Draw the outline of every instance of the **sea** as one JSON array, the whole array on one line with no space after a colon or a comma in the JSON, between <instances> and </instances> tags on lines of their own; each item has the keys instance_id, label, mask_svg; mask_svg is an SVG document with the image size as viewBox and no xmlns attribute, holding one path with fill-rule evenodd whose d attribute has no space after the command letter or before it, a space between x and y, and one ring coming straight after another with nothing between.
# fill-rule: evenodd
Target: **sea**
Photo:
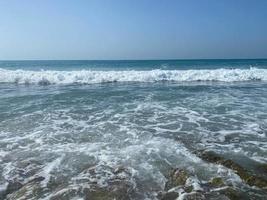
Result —
<instances>
[{"instance_id":1,"label":"sea","mask_svg":"<svg viewBox=\"0 0 267 200\"><path fill-rule=\"evenodd\" d=\"M267 59L203 59L201 60L111 60L107 61L67 60L51 60L0 61L0 199L98 199L163 199L172 195L177 199L187 199L194 194L196 199L230 199L229 194L235 197L243 196L243 199L267 199L267 185L255 184L242 176L238 170L242 169L254 179L267 180ZM175 184L181 170L186 173L186 182ZM203 152L210 152L217 156L215 160L201 156ZM216 178L222 182L219 186L211 184ZM171 189L166 187L167 182L172 185ZM235 167L229 166L228 161Z\"/></svg>"}]
</instances>

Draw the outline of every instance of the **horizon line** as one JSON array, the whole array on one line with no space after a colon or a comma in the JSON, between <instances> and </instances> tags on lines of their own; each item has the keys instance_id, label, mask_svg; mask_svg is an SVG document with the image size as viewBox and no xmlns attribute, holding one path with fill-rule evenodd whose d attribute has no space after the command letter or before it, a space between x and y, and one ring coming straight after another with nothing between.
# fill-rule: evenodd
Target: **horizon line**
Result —
<instances>
[{"instance_id":1,"label":"horizon line","mask_svg":"<svg viewBox=\"0 0 267 200\"><path fill-rule=\"evenodd\" d=\"M198 60L267 60L267 58L171 58L169 59L0 59L0 61L181 61Z\"/></svg>"}]
</instances>

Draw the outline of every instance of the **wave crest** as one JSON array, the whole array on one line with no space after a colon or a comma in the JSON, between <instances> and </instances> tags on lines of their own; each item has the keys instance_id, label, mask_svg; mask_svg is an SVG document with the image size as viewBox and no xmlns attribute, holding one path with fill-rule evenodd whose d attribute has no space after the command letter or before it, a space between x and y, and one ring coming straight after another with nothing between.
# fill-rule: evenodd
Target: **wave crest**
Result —
<instances>
[{"instance_id":1,"label":"wave crest","mask_svg":"<svg viewBox=\"0 0 267 200\"><path fill-rule=\"evenodd\" d=\"M68 71L55 71L51 70L41 71L19 70L9 70L0 68L0 83L34 84L40 84L44 85L51 84L76 84L74 83L83 84L101 83L110 82L149 82L172 81L177 82L204 81L219 81L226 82L249 81L253 81L257 80L266 81L267 79L267 69L259 69L255 68L247 69L225 69L203 70L160 70L140 71L136 70L126 71L94 71L90 70Z\"/></svg>"}]
</instances>

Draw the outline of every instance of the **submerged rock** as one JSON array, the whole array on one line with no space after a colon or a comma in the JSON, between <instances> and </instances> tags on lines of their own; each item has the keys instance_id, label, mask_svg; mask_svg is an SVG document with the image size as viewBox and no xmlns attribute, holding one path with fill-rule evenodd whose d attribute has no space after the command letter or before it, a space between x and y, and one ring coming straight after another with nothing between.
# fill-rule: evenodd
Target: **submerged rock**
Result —
<instances>
[{"instance_id":1,"label":"submerged rock","mask_svg":"<svg viewBox=\"0 0 267 200\"><path fill-rule=\"evenodd\" d=\"M214 177L216 178L212 178L212 180L208 183L213 187L221 187L225 185L225 184L222 178L220 177Z\"/></svg>"},{"instance_id":2,"label":"submerged rock","mask_svg":"<svg viewBox=\"0 0 267 200\"><path fill-rule=\"evenodd\" d=\"M92 185L88 186L88 185L81 186L70 188L72 187L64 187L60 189L53 194L51 195L50 199L53 200L57 200L74 199L80 197L81 199L90 200L115 200L113 199L119 200L123 200L130 199L130 193L131 189L129 189L131 186L124 182L117 182L105 187L102 187L98 185Z\"/></svg>"},{"instance_id":3,"label":"submerged rock","mask_svg":"<svg viewBox=\"0 0 267 200\"><path fill-rule=\"evenodd\" d=\"M260 164L258 167L261 172L265 173L266 176L267 174L267 163L263 163L265 164Z\"/></svg>"},{"instance_id":4,"label":"submerged rock","mask_svg":"<svg viewBox=\"0 0 267 200\"><path fill-rule=\"evenodd\" d=\"M180 186L184 186L186 182L186 181L188 178L189 177L187 172L185 170L181 169L175 169L171 170L171 171L169 175L168 180L165 185L165 189L166 191L174 187Z\"/></svg>"},{"instance_id":5,"label":"submerged rock","mask_svg":"<svg viewBox=\"0 0 267 200\"><path fill-rule=\"evenodd\" d=\"M232 186L228 186L221 177L216 177L212 178L209 182L204 181L200 181L194 176L189 176L185 170L181 169L173 169L167 178L167 182L166 182L164 191L159 192L157 197L161 200L175 200L179 199L188 200L200 200L204 199L217 200L249 200L251 196L250 195L248 199L248 195L245 190L245 192L235 188ZM229 163L231 163L232 168L240 170L238 165L232 161L226 160L217 156L208 157L206 154L208 160L212 160L219 164L224 163L228 166L230 166ZM254 185L257 182L254 180Z\"/></svg>"},{"instance_id":6,"label":"submerged rock","mask_svg":"<svg viewBox=\"0 0 267 200\"><path fill-rule=\"evenodd\" d=\"M22 187L23 187L23 184L17 181L10 181L7 186L7 188L5 194L7 195L12 193L18 190Z\"/></svg>"},{"instance_id":7,"label":"submerged rock","mask_svg":"<svg viewBox=\"0 0 267 200\"><path fill-rule=\"evenodd\" d=\"M161 200L176 200L179 196L180 195L176 192L173 191L169 192L160 192L157 197Z\"/></svg>"},{"instance_id":8,"label":"submerged rock","mask_svg":"<svg viewBox=\"0 0 267 200\"><path fill-rule=\"evenodd\" d=\"M185 186L184 189L185 192L188 193L192 192L194 188L192 185L188 185L190 186Z\"/></svg>"},{"instance_id":9,"label":"submerged rock","mask_svg":"<svg viewBox=\"0 0 267 200\"><path fill-rule=\"evenodd\" d=\"M196 187L195 177L190 177L188 173L184 169L180 169L176 168L171 170L167 178L167 183L166 181L164 192L160 192L158 196L159 199L164 200L176 200L179 196L183 199L203 199L203 196L202 191L198 192L199 191L195 191L201 187Z\"/></svg>"},{"instance_id":10,"label":"submerged rock","mask_svg":"<svg viewBox=\"0 0 267 200\"><path fill-rule=\"evenodd\" d=\"M36 177L24 184L19 183L21 184L15 183L17 184L11 184L13 185L12 188L13 190L8 189L6 190L10 192L6 197L7 200L14 200L21 199L21 200L33 198L37 199L37 198L40 194L42 190L41 186L40 188L40 183L43 179L44 181L44 177Z\"/></svg>"},{"instance_id":11,"label":"submerged rock","mask_svg":"<svg viewBox=\"0 0 267 200\"><path fill-rule=\"evenodd\" d=\"M182 199L185 200L205 200L205 198L204 194L203 194L200 192L190 192L192 193L188 193L184 194Z\"/></svg>"},{"instance_id":12,"label":"submerged rock","mask_svg":"<svg viewBox=\"0 0 267 200\"><path fill-rule=\"evenodd\" d=\"M16 191L20 189L22 186L23 188L23 184L20 182L16 180L13 180L9 181L5 189L4 187L0 192L0 199L5 199L7 195L11 194Z\"/></svg>"},{"instance_id":13,"label":"submerged rock","mask_svg":"<svg viewBox=\"0 0 267 200\"><path fill-rule=\"evenodd\" d=\"M79 188L62 188L62 189L57 191L53 194L50 196L49 200L58 200L73 199L74 197L78 197L78 196L82 198L81 191L81 189Z\"/></svg>"},{"instance_id":14,"label":"submerged rock","mask_svg":"<svg viewBox=\"0 0 267 200\"><path fill-rule=\"evenodd\" d=\"M222 191L221 194L223 194L227 196L230 200L238 200L242 199L241 196L240 192L239 192L236 190L232 188L227 188L227 189Z\"/></svg>"},{"instance_id":15,"label":"submerged rock","mask_svg":"<svg viewBox=\"0 0 267 200\"><path fill-rule=\"evenodd\" d=\"M118 183L114 183L114 184L107 187L102 188L97 186L88 188L85 188L83 191L85 195L85 200L104 200L102 199L108 200L112 200L116 199L117 200L121 200L130 199L130 191L131 191L130 187L127 183L117 182Z\"/></svg>"},{"instance_id":16,"label":"submerged rock","mask_svg":"<svg viewBox=\"0 0 267 200\"><path fill-rule=\"evenodd\" d=\"M210 162L223 165L224 166L235 171L240 177L244 182L251 186L256 186L263 189L267 189L267 180L264 179L264 178L256 176L248 171L244 168L238 164L231 160L227 159L224 158L218 155L213 152L209 152L205 151L203 152L198 153L198 154L199 157L204 160Z\"/></svg>"},{"instance_id":17,"label":"submerged rock","mask_svg":"<svg viewBox=\"0 0 267 200\"><path fill-rule=\"evenodd\" d=\"M238 191L235 189L231 187L226 187L226 188L220 191L219 193L225 195L228 199L233 200L247 199L246 196L239 191Z\"/></svg>"},{"instance_id":18,"label":"submerged rock","mask_svg":"<svg viewBox=\"0 0 267 200\"><path fill-rule=\"evenodd\" d=\"M51 199L58 200L70 199L74 198L79 197L86 200L124 200L129 199L135 186L131 181L132 175L131 171L127 167L119 166L114 168L107 166L95 166L84 170L75 180L75 182L80 184L75 187L70 187L62 185L62 188L58 189L52 196Z\"/></svg>"},{"instance_id":19,"label":"submerged rock","mask_svg":"<svg viewBox=\"0 0 267 200\"><path fill-rule=\"evenodd\" d=\"M185 170L176 168L174 169L172 169L166 178L167 178L167 183L166 181L164 191L160 191L157 196L158 199L163 200L176 200L179 196L180 191L184 192L184 188L188 188L186 189L191 191L193 187L187 186L189 187L186 187L186 182L188 178L189 177L187 172Z\"/></svg>"}]
</instances>

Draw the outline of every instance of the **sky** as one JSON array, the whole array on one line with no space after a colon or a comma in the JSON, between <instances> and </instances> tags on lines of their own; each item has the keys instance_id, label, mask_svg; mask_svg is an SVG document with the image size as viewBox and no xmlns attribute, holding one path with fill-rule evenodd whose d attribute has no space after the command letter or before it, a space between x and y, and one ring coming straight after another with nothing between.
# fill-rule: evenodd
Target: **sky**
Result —
<instances>
[{"instance_id":1,"label":"sky","mask_svg":"<svg viewBox=\"0 0 267 200\"><path fill-rule=\"evenodd\" d=\"M267 58L267 0L135 0L0 0L0 60L49 59L86 59L90 60L131 59L192 59L215 58Z\"/></svg>"}]
</instances>

